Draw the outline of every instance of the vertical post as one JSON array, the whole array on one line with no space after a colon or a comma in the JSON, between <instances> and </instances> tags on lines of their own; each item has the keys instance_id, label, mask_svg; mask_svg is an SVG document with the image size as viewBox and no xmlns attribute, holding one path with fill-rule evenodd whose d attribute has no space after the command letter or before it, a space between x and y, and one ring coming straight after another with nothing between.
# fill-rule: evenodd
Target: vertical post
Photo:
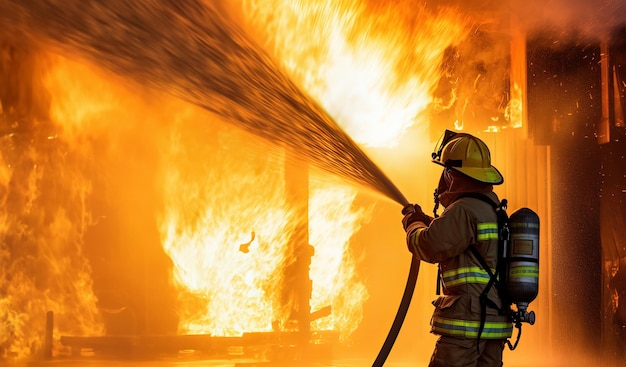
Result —
<instances>
[{"instance_id":1,"label":"vertical post","mask_svg":"<svg viewBox=\"0 0 626 367\"><path fill-rule=\"evenodd\" d=\"M52 311L48 311L46 314L46 324L44 342L44 359L48 360L52 358L53 340L54 317Z\"/></svg>"},{"instance_id":2,"label":"vertical post","mask_svg":"<svg viewBox=\"0 0 626 367\"><path fill-rule=\"evenodd\" d=\"M600 61L601 83L601 108L602 114L598 126L597 139L599 144L604 144L610 142L611 137L610 136L610 87L609 74L610 70L609 59L609 50L607 42L601 42L600 47Z\"/></svg>"},{"instance_id":3,"label":"vertical post","mask_svg":"<svg viewBox=\"0 0 626 367\"><path fill-rule=\"evenodd\" d=\"M291 207L295 209L296 217L295 229L289 244L288 256L292 259L286 270L285 279L285 288L287 299L290 303L291 313L290 321L297 323L297 339L299 355L306 355L310 338L310 300L312 292L312 281L310 277L310 266L314 248L309 244L308 211L309 188L308 171L308 166L305 162L292 161L291 157L287 156L285 166L285 184L287 200Z\"/></svg>"}]
</instances>

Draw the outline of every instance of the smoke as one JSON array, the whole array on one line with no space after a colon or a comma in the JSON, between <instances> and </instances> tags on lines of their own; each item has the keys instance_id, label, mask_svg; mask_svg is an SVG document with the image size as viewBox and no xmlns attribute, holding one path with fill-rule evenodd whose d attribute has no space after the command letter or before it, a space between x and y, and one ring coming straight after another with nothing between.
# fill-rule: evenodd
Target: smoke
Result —
<instances>
[{"instance_id":1,"label":"smoke","mask_svg":"<svg viewBox=\"0 0 626 367\"><path fill-rule=\"evenodd\" d=\"M616 26L623 26L626 22L626 3L622 0L552 0L548 1L536 0L527 1L521 0L516 0L511 3L510 15L512 19L520 25L530 34L546 30L564 34L575 34L594 39L606 37Z\"/></svg>"}]
</instances>

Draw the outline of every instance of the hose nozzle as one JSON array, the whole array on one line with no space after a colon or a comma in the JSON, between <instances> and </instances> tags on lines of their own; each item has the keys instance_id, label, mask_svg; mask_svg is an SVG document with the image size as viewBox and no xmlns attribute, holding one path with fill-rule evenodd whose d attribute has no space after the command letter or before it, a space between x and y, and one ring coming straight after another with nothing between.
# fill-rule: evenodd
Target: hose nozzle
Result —
<instances>
[{"instance_id":1,"label":"hose nozzle","mask_svg":"<svg viewBox=\"0 0 626 367\"><path fill-rule=\"evenodd\" d=\"M402 212L403 215L406 215L417 211L419 207L417 204L407 204L407 205L403 207Z\"/></svg>"}]
</instances>

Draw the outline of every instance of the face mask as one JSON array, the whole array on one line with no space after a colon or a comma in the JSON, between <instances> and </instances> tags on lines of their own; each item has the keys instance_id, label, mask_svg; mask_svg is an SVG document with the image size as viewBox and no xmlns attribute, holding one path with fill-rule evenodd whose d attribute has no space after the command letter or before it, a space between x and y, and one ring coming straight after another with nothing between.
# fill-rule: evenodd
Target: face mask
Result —
<instances>
[{"instance_id":1,"label":"face mask","mask_svg":"<svg viewBox=\"0 0 626 367\"><path fill-rule=\"evenodd\" d=\"M444 169L443 175L444 177L444 179L448 188L452 185L453 177L452 169Z\"/></svg>"},{"instance_id":2,"label":"face mask","mask_svg":"<svg viewBox=\"0 0 626 367\"><path fill-rule=\"evenodd\" d=\"M452 183L452 178L449 172L449 170L445 169L444 169L441 175L436 192L437 195L440 195L448 191L450 187L451 181Z\"/></svg>"}]
</instances>

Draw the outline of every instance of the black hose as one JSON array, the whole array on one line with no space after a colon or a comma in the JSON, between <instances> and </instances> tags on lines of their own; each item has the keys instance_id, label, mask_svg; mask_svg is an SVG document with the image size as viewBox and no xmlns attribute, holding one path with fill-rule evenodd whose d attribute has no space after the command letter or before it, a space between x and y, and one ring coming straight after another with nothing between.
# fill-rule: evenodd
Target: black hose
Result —
<instances>
[{"instance_id":1,"label":"black hose","mask_svg":"<svg viewBox=\"0 0 626 367\"><path fill-rule=\"evenodd\" d=\"M419 272L420 260L413 255L408 276L402 299L395 318L387 337L376 359L372 365L372 367L379 367L383 366L391 350L401 328L408 310L416 284Z\"/></svg>"}]
</instances>

